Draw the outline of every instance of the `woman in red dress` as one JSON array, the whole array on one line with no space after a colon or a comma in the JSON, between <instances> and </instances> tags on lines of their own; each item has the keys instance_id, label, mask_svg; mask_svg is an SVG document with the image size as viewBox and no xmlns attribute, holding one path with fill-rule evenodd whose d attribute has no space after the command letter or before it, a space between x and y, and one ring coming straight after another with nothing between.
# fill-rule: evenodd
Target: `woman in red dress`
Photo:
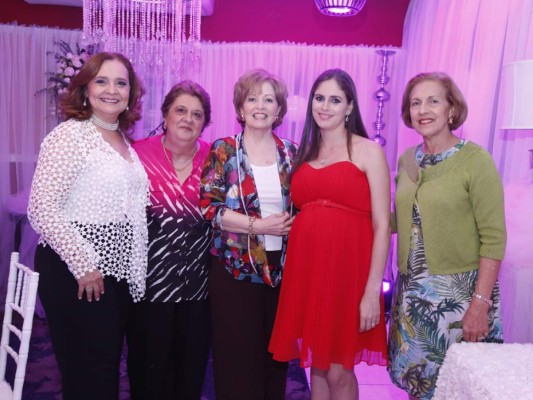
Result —
<instances>
[{"instance_id":1,"label":"woman in red dress","mask_svg":"<svg viewBox=\"0 0 533 400\"><path fill-rule=\"evenodd\" d=\"M311 89L305 126L291 184L291 192L294 203L300 210L291 229L285 271L275 325L269 349L277 360L284 361L300 357L302 367L311 367L311 391L313 399L358 399L358 385L352 367L362 361L372 364L386 365L387 357L383 299L381 287L390 242L390 190L389 169L381 147L375 142L368 140L358 107L355 86L350 76L341 69L327 70L319 76Z\"/></svg>"}]
</instances>

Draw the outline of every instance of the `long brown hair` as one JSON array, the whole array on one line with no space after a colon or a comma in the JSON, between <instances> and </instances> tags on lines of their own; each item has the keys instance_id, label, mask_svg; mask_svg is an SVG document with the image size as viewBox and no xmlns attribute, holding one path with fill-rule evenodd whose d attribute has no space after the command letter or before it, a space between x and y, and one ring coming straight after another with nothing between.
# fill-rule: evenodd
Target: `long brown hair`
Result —
<instances>
[{"instance_id":1,"label":"long brown hair","mask_svg":"<svg viewBox=\"0 0 533 400\"><path fill-rule=\"evenodd\" d=\"M119 115L119 128L124 132L130 134L133 130L134 125L141 117L142 102L141 99L145 92L144 86L136 74L131 63L126 57L119 53L100 52L94 55L85 62L77 75L72 78L66 94L62 96L60 104L61 110L65 118L73 118L77 120L88 120L94 112L89 104L83 106L86 97L87 87L90 81L96 77L103 63L109 60L117 60L123 64L127 70L130 87L128 103L128 108Z\"/></svg>"},{"instance_id":2,"label":"long brown hair","mask_svg":"<svg viewBox=\"0 0 533 400\"><path fill-rule=\"evenodd\" d=\"M310 91L304 128L295 163L293 169L293 174L304 162L315 160L318 156L320 146L321 136L320 130L313 117L312 110L312 105L315 93L318 87L321 83L332 79L336 81L339 86L346 96L348 103L352 102L353 106L351 113L348 116L348 121L345 122L346 132L346 143L349 156L351 160L351 139L352 135L356 135L367 138L368 136L361 115L358 104L355 85L352 79L348 73L340 69L329 69L320 74L314 83Z\"/></svg>"}]
</instances>

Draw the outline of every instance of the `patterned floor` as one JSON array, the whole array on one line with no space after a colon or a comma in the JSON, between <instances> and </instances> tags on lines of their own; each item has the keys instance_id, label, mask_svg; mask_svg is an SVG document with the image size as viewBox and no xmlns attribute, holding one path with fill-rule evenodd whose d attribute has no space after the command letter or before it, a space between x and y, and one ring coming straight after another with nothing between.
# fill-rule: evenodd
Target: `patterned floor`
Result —
<instances>
[{"instance_id":1,"label":"patterned floor","mask_svg":"<svg viewBox=\"0 0 533 400\"><path fill-rule=\"evenodd\" d=\"M55 359L50 342L47 325L44 320L36 317L34 321L30 350L23 393L23 400L61 400L60 387L59 383L60 379ZM305 400L310 399L310 394L305 373L296 363L292 362L289 367L286 396L286 400ZM121 365L120 400L129 400L129 388L125 360L125 354L123 354L123 361ZM209 365L207 371L203 392L202 400L215 400L213 389L213 377L211 365ZM8 371L12 376L14 367L8 363ZM0 315L0 322L4 315Z\"/></svg>"}]
</instances>

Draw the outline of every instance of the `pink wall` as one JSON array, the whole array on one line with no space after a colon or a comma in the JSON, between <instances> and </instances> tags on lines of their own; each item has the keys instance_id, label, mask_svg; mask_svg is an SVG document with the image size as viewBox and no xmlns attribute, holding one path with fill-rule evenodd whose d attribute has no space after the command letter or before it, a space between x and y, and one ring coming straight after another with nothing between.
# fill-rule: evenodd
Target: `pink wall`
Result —
<instances>
[{"instance_id":1,"label":"pink wall","mask_svg":"<svg viewBox=\"0 0 533 400\"><path fill-rule=\"evenodd\" d=\"M287 41L300 43L338 45L352 45L401 46L403 24L409 0L368 0L363 10L355 17L340 18L324 16L316 9L313 0L215 0L215 7L213 15L202 19L202 39L216 42L262 41L271 42ZM82 9L78 7L31 5L22 0L0 0L0 23L9 23L16 20L19 24L30 25L56 26L64 28L82 29Z\"/></svg>"}]
</instances>

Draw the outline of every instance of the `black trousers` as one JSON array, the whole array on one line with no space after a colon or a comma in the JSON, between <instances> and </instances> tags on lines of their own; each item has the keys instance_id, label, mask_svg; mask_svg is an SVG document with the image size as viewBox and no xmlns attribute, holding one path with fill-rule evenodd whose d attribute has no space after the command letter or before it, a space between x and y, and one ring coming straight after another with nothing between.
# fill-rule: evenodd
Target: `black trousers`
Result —
<instances>
[{"instance_id":1,"label":"black trousers","mask_svg":"<svg viewBox=\"0 0 533 400\"><path fill-rule=\"evenodd\" d=\"M128 352L128 373L130 380L131 400L200 400L210 345L210 321L208 299L200 301L185 301L177 303L158 303L143 301L132 306L127 330Z\"/></svg>"},{"instance_id":2,"label":"black trousers","mask_svg":"<svg viewBox=\"0 0 533 400\"><path fill-rule=\"evenodd\" d=\"M218 259L213 258L208 281L211 311L215 391L217 400L284 400L288 364L273 360L268 348L278 303L279 287L273 288L263 284L238 281L231 276ZM282 252L268 252L269 262L278 262Z\"/></svg>"},{"instance_id":3,"label":"black trousers","mask_svg":"<svg viewBox=\"0 0 533 400\"><path fill-rule=\"evenodd\" d=\"M119 391L119 366L127 318L131 301L127 282L123 280L119 282L111 277L104 277L105 293L98 302L94 300L90 303L84 298L80 301L77 296L78 283L61 258L48 246L38 245L35 257L35 268L40 274L40 279L38 292L45 310L54 351L61 374L63 400L117 400Z\"/></svg>"}]
</instances>

